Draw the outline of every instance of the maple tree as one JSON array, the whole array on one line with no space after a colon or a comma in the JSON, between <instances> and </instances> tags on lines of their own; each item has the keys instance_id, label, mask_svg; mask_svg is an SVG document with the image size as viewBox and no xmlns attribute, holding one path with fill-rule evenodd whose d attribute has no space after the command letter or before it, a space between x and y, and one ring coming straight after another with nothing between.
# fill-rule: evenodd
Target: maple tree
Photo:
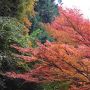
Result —
<instances>
[{"instance_id":1,"label":"maple tree","mask_svg":"<svg viewBox=\"0 0 90 90\"><path fill-rule=\"evenodd\" d=\"M56 20L50 24L45 25L45 24L43 25L48 32L50 32L51 36L55 37L58 42L62 43L66 43L75 45L78 44L76 45L80 44L84 44L88 46L90 46L90 24L89 20L83 19L82 15L78 12L80 11L76 9L68 9L64 10L60 7L59 7L61 14L59 17L56 17Z\"/></svg>"},{"instance_id":2,"label":"maple tree","mask_svg":"<svg viewBox=\"0 0 90 90\"><path fill-rule=\"evenodd\" d=\"M87 20L82 17L78 10L68 9L65 10L59 7L61 15L60 17L56 17L56 20L50 24L42 24L42 28L43 26L45 28L47 32L49 32L51 36L55 38L56 40L57 41L53 42L46 41L46 43L42 44L38 41L37 43L38 47L34 48L23 48L16 45L11 45L11 47L16 49L23 54L20 55L18 55L16 54L15 56L22 59L26 62L29 63L36 62L36 63L31 71L30 69L28 72L23 73L7 72L6 75L10 77L17 78L22 78L28 81L37 82L37 83L44 82L48 82L68 80L74 85L71 85L71 89L74 90L81 90L79 89L85 90L89 90L86 88L89 88L90 84L89 85L90 81L90 21ZM77 85L82 85L80 88L76 87ZM26 54L24 56L23 52L24 53ZM75 84L76 86L74 86Z\"/></svg>"},{"instance_id":3,"label":"maple tree","mask_svg":"<svg viewBox=\"0 0 90 90\"><path fill-rule=\"evenodd\" d=\"M31 54L31 56L17 55L15 56L24 60L25 60L25 61L30 63L31 62L39 61L41 63L35 65L33 70L30 70L30 71L23 74L18 74L14 72L12 72L14 73L10 72L6 74L10 77L18 78L22 78L28 81L31 81L39 83L40 82L45 82L49 81L50 82L54 81L69 80L74 83L77 84L75 83L84 82L89 82L90 80L90 68L89 70L90 61L89 61L90 59L86 58L85 57L84 53L86 52L84 51L80 52L80 48L75 48L74 46L70 45L63 44L51 43L47 41L47 42L43 45L39 43L39 47L35 48L36 49L30 48L22 48L15 45L11 46L15 48L20 52L22 52Z\"/></svg>"}]
</instances>

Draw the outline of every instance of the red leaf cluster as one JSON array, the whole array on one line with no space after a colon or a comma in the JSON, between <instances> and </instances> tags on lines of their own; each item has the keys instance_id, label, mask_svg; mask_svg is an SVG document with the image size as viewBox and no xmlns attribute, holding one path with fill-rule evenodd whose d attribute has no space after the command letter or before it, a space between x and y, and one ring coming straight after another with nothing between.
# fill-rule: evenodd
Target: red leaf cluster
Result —
<instances>
[{"instance_id":1,"label":"red leaf cluster","mask_svg":"<svg viewBox=\"0 0 90 90\"><path fill-rule=\"evenodd\" d=\"M59 8L61 13L61 16L56 18L56 19L52 24L42 25L46 30L46 31L50 33L50 35L56 39L56 41L51 43L52 42L46 41L45 45L38 42L38 47L34 48L23 48L16 46L18 45L13 45L11 46L19 51L20 52L27 53L31 56L17 55L15 56L19 58L20 58L30 63L30 62L34 62L38 61L41 63L36 63L33 69L27 72L22 74L18 74L10 72L7 73L7 76L17 78L22 78L29 81L38 82L57 81L68 80L72 82L72 84L74 84L72 88L72 85L70 90L90 90L88 89L90 85L86 84L90 82L90 21L87 20L82 17L78 10L74 10L70 9L63 10L62 8ZM77 85L81 85L81 87L76 87Z\"/></svg>"}]
</instances>

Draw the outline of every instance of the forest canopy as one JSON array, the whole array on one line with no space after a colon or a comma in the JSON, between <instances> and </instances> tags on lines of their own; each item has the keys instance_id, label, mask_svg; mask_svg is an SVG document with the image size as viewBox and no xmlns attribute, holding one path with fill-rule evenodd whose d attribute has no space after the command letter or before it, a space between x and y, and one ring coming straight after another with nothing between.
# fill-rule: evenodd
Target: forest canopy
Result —
<instances>
[{"instance_id":1,"label":"forest canopy","mask_svg":"<svg viewBox=\"0 0 90 90\"><path fill-rule=\"evenodd\" d=\"M84 18L78 9L73 9L63 8L63 5L59 6L53 2L55 1L53 0L20 0L16 1L12 0L6 0L7 3L5 3L5 0L1 0L3 1L0 1L0 6L2 6L0 9L0 76L0 88L3 88L3 90L82 90L89 90L90 88L90 21ZM13 85L14 83L14 87L10 83L12 82ZM61 0L59 0L59 3L61 3ZM2 79L4 78L5 80Z\"/></svg>"}]
</instances>

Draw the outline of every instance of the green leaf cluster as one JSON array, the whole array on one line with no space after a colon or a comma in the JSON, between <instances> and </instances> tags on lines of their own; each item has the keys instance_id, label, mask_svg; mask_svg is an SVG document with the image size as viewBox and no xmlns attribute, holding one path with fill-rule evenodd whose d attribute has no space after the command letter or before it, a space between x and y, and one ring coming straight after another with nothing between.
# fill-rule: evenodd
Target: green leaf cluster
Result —
<instances>
[{"instance_id":1,"label":"green leaf cluster","mask_svg":"<svg viewBox=\"0 0 90 90\"><path fill-rule=\"evenodd\" d=\"M7 50L5 49L9 48L9 46L10 44L17 43L24 47L27 46L28 46L27 43L29 40L29 35L25 34L27 35L23 35L24 27L24 25L20 23L19 22L17 19L8 17L0 17L0 46L1 48L0 49Z\"/></svg>"},{"instance_id":2,"label":"green leaf cluster","mask_svg":"<svg viewBox=\"0 0 90 90\"><path fill-rule=\"evenodd\" d=\"M61 82L60 81L56 81L54 82L50 82L42 84L39 85L37 90L68 90L69 89L69 85L70 83L65 81Z\"/></svg>"},{"instance_id":3,"label":"green leaf cluster","mask_svg":"<svg viewBox=\"0 0 90 90\"><path fill-rule=\"evenodd\" d=\"M46 40L50 41L50 42L54 41L54 38L50 37L49 34L50 33L47 33L44 29L40 28L42 29L38 29L34 31L30 34L30 41L32 42L32 46L36 46L36 40L39 40L42 44L46 42Z\"/></svg>"},{"instance_id":4,"label":"green leaf cluster","mask_svg":"<svg viewBox=\"0 0 90 90\"><path fill-rule=\"evenodd\" d=\"M56 5L54 4L54 0L38 0L36 6L35 7L35 11L36 11L38 16L40 17L41 21L41 22L46 23L50 23L54 20L55 16L59 15L58 10L58 5Z\"/></svg>"}]
</instances>

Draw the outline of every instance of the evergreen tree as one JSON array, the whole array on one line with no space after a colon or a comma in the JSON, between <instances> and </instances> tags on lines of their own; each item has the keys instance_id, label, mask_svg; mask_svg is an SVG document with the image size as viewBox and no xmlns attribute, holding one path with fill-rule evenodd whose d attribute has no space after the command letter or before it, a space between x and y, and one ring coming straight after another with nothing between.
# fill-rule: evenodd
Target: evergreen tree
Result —
<instances>
[{"instance_id":1,"label":"evergreen tree","mask_svg":"<svg viewBox=\"0 0 90 90\"><path fill-rule=\"evenodd\" d=\"M35 7L35 11L38 12L38 16L40 17L41 21L41 22L46 23L51 23L54 19L55 16L59 15L58 10L58 5L55 5L54 0L38 0L36 6ZM62 2L60 0L58 1Z\"/></svg>"}]
</instances>

